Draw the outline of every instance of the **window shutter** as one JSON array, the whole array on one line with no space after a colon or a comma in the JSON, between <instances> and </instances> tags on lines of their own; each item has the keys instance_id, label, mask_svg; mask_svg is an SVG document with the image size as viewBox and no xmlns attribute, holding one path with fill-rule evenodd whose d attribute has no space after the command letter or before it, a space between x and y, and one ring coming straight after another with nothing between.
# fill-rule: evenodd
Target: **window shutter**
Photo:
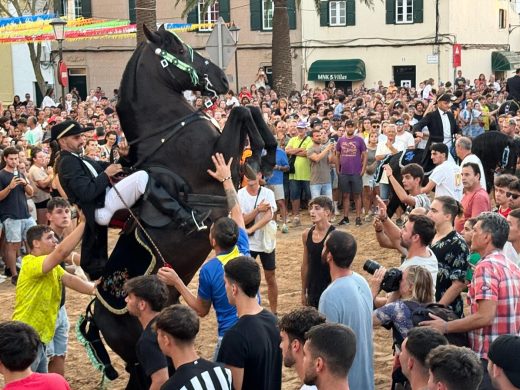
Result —
<instances>
[{"instance_id":1,"label":"window shutter","mask_svg":"<svg viewBox=\"0 0 520 390\"><path fill-rule=\"evenodd\" d=\"M296 29L296 9L295 0L288 0L287 4L288 8L288 12L289 26L292 30Z\"/></svg>"},{"instance_id":2,"label":"window shutter","mask_svg":"<svg viewBox=\"0 0 520 390\"><path fill-rule=\"evenodd\" d=\"M92 17L92 13L91 0L82 0L81 7L82 16L85 18L90 18Z\"/></svg>"},{"instance_id":3,"label":"window shutter","mask_svg":"<svg viewBox=\"0 0 520 390\"><path fill-rule=\"evenodd\" d=\"M386 24L395 24L396 20L395 8L396 6L396 0L386 0Z\"/></svg>"},{"instance_id":4,"label":"window shutter","mask_svg":"<svg viewBox=\"0 0 520 390\"><path fill-rule=\"evenodd\" d=\"M64 16L64 10L63 1L65 0L58 0L60 1L55 1L55 14L58 16Z\"/></svg>"},{"instance_id":5,"label":"window shutter","mask_svg":"<svg viewBox=\"0 0 520 390\"><path fill-rule=\"evenodd\" d=\"M187 23L193 24L197 24L199 23L198 14L198 2L194 7L187 15Z\"/></svg>"},{"instance_id":6,"label":"window shutter","mask_svg":"<svg viewBox=\"0 0 520 390\"><path fill-rule=\"evenodd\" d=\"M320 26L329 26L329 1L320 1Z\"/></svg>"},{"instance_id":7,"label":"window shutter","mask_svg":"<svg viewBox=\"0 0 520 390\"><path fill-rule=\"evenodd\" d=\"M251 31L258 31L262 30L262 21L263 19L261 3L262 0L250 0L250 17Z\"/></svg>"},{"instance_id":8,"label":"window shutter","mask_svg":"<svg viewBox=\"0 0 520 390\"><path fill-rule=\"evenodd\" d=\"M130 24L136 24L136 15L135 4L135 0L130 0L128 1L129 7L129 16Z\"/></svg>"},{"instance_id":9,"label":"window shutter","mask_svg":"<svg viewBox=\"0 0 520 390\"><path fill-rule=\"evenodd\" d=\"M416 23L423 23L423 0L413 0L413 22Z\"/></svg>"},{"instance_id":10,"label":"window shutter","mask_svg":"<svg viewBox=\"0 0 520 390\"><path fill-rule=\"evenodd\" d=\"M347 0L346 3L346 25L349 26L354 26L356 23L356 0Z\"/></svg>"},{"instance_id":11,"label":"window shutter","mask_svg":"<svg viewBox=\"0 0 520 390\"><path fill-rule=\"evenodd\" d=\"M225 22L230 22L230 0L220 0L219 3L219 16L223 18Z\"/></svg>"}]
</instances>

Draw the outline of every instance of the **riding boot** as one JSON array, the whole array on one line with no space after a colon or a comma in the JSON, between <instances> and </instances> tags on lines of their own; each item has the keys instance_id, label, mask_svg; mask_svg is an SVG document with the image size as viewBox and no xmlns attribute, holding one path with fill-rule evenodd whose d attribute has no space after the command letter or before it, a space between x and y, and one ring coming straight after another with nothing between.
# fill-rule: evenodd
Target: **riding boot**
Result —
<instances>
[{"instance_id":1,"label":"riding boot","mask_svg":"<svg viewBox=\"0 0 520 390\"><path fill-rule=\"evenodd\" d=\"M206 230L207 226L203 223L207 220L211 213L211 210L200 211L183 207L180 203L176 202L176 206L175 210L171 209L168 211L172 217L174 222L188 235L194 232L199 231ZM174 202L170 202L169 205L173 205Z\"/></svg>"}]
</instances>

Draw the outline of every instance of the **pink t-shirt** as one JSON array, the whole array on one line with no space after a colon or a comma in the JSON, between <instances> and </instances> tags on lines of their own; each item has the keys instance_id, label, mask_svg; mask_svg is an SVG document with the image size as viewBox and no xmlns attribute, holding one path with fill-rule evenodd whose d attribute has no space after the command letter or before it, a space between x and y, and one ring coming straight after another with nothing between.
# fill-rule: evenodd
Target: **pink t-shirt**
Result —
<instances>
[{"instance_id":1,"label":"pink t-shirt","mask_svg":"<svg viewBox=\"0 0 520 390\"><path fill-rule=\"evenodd\" d=\"M61 376L57 374L51 373L47 374L33 373L31 375L25 378L15 381L8 383L4 388L4 390L70 390L70 387L66 380Z\"/></svg>"},{"instance_id":2,"label":"pink t-shirt","mask_svg":"<svg viewBox=\"0 0 520 390\"><path fill-rule=\"evenodd\" d=\"M477 217L479 215L483 212L491 211L491 205L490 201L489 196L485 190L481 186L478 190L471 192L466 192L463 197L461 201L464 211L462 216L456 218L455 223L455 228L457 232L462 233L465 221L471 218Z\"/></svg>"}]
</instances>

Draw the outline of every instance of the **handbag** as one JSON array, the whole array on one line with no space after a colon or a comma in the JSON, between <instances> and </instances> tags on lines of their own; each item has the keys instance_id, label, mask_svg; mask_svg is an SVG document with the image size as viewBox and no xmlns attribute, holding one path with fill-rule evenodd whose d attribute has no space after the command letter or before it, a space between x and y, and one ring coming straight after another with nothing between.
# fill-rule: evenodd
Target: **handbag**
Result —
<instances>
[{"instance_id":1,"label":"handbag","mask_svg":"<svg viewBox=\"0 0 520 390\"><path fill-rule=\"evenodd\" d=\"M271 220L264 226L263 231L263 248L265 253L272 253L276 246L276 239L277 225L275 221Z\"/></svg>"},{"instance_id":2,"label":"handbag","mask_svg":"<svg viewBox=\"0 0 520 390\"><path fill-rule=\"evenodd\" d=\"M291 155L288 159L289 165L289 173L295 173L295 163L297 157L299 157L295 155ZM306 136L300 143L298 147L298 150L307 138Z\"/></svg>"}]
</instances>

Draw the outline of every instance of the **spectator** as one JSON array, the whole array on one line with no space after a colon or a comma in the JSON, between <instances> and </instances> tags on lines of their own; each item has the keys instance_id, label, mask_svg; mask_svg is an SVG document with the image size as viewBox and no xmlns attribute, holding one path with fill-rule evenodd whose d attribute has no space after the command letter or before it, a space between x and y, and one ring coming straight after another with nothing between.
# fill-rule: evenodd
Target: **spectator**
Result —
<instances>
[{"instance_id":1,"label":"spectator","mask_svg":"<svg viewBox=\"0 0 520 390\"><path fill-rule=\"evenodd\" d=\"M468 390L477 390L482 379L483 375L482 368L476 354L468 348L451 345L440 345L431 351L428 355L426 363L429 369L428 389L436 389L457 390L461 389Z\"/></svg>"},{"instance_id":2,"label":"spectator","mask_svg":"<svg viewBox=\"0 0 520 390\"><path fill-rule=\"evenodd\" d=\"M410 385L411 390L419 390L427 388L429 377L428 367L426 362L428 354L435 348L439 346L448 344L446 337L441 333L434 329L416 327L408 332L407 338L403 341L399 355L399 359L402 370Z\"/></svg>"},{"instance_id":3,"label":"spectator","mask_svg":"<svg viewBox=\"0 0 520 390\"><path fill-rule=\"evenodd\" d=\"M503 250L504 254L507 258L511 260L515 263L520 266L520 209L514 209L507 217L507 221L509 225L509 231L508 240L504 246Z\"/></svg>"},{"instance_id":4,"label":"spectator","mask_svg":"<svg viewBox=\"0 0 520 390\"><path fill-rule=\"evenodd\" d=\"M285 199L284 180L284 173L289 172L289 165L287 155L282 147L278 146L276 152L276 164L273 169L273 175L268 179L267 186L274 194L278 212L279 212L282 219L281 233L288 233L287 218L287 211ZM280 121L281 125L284 122ZM284 123L283 126L287 126Z\"/></svg>"},{"instance_id":5,"label":"spectator","mask_svg":"<svg viewBox=\"0 0 520 390\"><path fill-rule=\"evenodd\" d=\"M477 219L475 218L470 218L465 222L463 231L462 235L468 247L471 248L473 237L473 230L475 223L476 225ZM469 264L468 269L466 273L466 284L471 283L473 276L473 271L476 265L480 260L480 254L477 252L471 251L470 255L468 259Z\"/></svg>"},{"instance_id":6,"label":"spectator","mask_svg":"<svg viewBox=\"0 0 520 390\"><path fill-rule=\"evenodd\" d=\"M199 273L199 284L197 296L193 294L176 272L172 268L162 267L158 272L158 277L166 283L176 288L190 307L195 310L200 317L204 317L209 313L212 303L215 310L218 324L218 336L213 359L216 360L222 339L226 331L234 325L238 320L236 308L230 304L227 298L224 281L224 271L223 266L230 260L239 256L249 254L249 242L245 229L243 216L231 178L231 159L226 163L222 154L218 153L212 158L216 171L208 171L211 176L222 183L226 196L231 218L223 217L212 224L209 234L210 245L216 253L215 257L205 262Z\"/></svg>"},{"instance_id":7,"label":"spectator","mask_svg":"<svg viewBox=\"0 0 520 390\"><path fill-rule=\"evenodd\" d=\"M310 166L310 162L307 158L307 150L312 144L312 139L306 135L307 122L298 122L297 127L297 135L292 137L287 144L285 151L290 158L295 156L294 167L294 173L289 174L290 197L292 208L293 221L292 222L295 227L301 225L300 216L300 202L302 195L307 199L311 199L310 186L310 179L311 175Z\"/></svg>"},{"instance_id":8,"label":"spectator","mask_svg":"<svg viewBox=\"0 0 520 390\"><path fill-rule=\"evenodd\" d=\"M377 149L378 139L378 131L372 130L369 134L367 141L367 161L365 173L362 178L363 186L363 205L365 216L365 222L371 222L373 218L375 206L375 197L378 193L379 183L376 182L373 177L375 171L379 163L375 158L375 154Z\"/></svg>"},{"instance_id":9,"label":"spectator","mask_svg":"<svg viewBox=\"0 0 520 390\"><path fill-rule=\"evenodd\" d=\"M271 248L266 248L265 243L268 228L267 224L273 219L276 208L276 204L274 194L270 189L260 186L260 182L262 175L259 171L254 180L248 179L246 187L241 188L238 192L237 196L239 204L243 214L244 221L249 239L250 254L253 259L260 258L268 290L268 297L271 310L273 314L277 315L278 288L276 277L276 262L275 249Z\"/></svg>"},{"instance_id":10,"label":"spectator","mask_svg":"<svg viewBox=\"0 0 520 390\"><path fill-rule=\"evenodd\" d=\"M343 390L356 389L351 380L347 380L357 352L356 341L356 335L350 328L341 324L334 324L326 323L313 327L306 335L307 340L304 346L304 383L307 385L315 385L317 389L324 390Z\"/></svg>"},{"instance_id":11,"label":"spectator","mask_svg":"<svg viewBox=\"0 0 520 390\"><path fill-rule=\"evenodd\" d=\"M396 129L396 142L399 142L403 145L398 149L402 150L411 149L415 149L415 145L414 138L411 133L407 132L405 128L405 123L403 119L398 119L395 121Z\"/></svg>"},{"instance_id":12,"label":"spectator","mask_svg":"<svg viewBox=\"0 0 520 390\"><path fill-rule=\"evenodd\" d=\"M401 169L402 182L402 186L393 175L392 168L387 164L383 167L388 180L399 200L407 206L407 212L410 212L413 208L420 207L430 210L430 200L427 195L421 192L422 187L421 186L424 176L424 170L420 165L413 163L405 166Z\"/></svg>"},{"instance_id":13,"label":"spectator","mask_svg":"<svg viewBox=\"0 0 520 390\"><path fill-rule=\"evenodd\" d=\"M275 317L259 305L257 299L257 293L260 286L260 270L258 265L252 258L243 256L230 261L224 266L226 291L229 302L237 308L239 320L224 336L217 360L223 363L231 370L235 390L245 389L276 390L281 390L281 369L282 359L280 346L280 336Z\"/></svg>"},{"instance_id":14,"label":"spectator","mask_svg":"<svg viewBox=\"0 0 520 390\"><path fill-rule=\"evenodd\" d=\"M157 333L157 342L164 354L170 358L175 366L175 372L160 389L163 390L171 390L210 387L216 390L231 390L231 371L220 364L211 362L199 357L195 347L195 339L199 329L199 320L192 308L178 304L164 308L156 318L154 327Z\"/></svg>"},{"instance_id":15,"label":"spectator","mask_svg":"<svg viewBox=\"0 0 520 390\"><path fill-rule=\"evenodd\" d=\"M372 296L369 285L363 277L350 269L357 250L357 243L351 234L337 230L330 233L324 244L324 256L329 267L332 282L322 294L319 303L319 311L324 314L329 322L340 323L351 327L356 336L356 356L350 372L349 385L354 389L374 390L374 384L372 330Z\"/></svg>"},{"instance_id":16,"label":"spectator","mask_svg":"<svg viewBox=\"0 0 520 390\"><path fill-rule=\"evenodd\" d=\"M5 243L3 260L8 268L5 272L7 276L12 276L11 282L16 285L18 277L18 273L16 263L18 252L29 228L35 225L35 221L30 216L26 199L26 195L30 197L34 192L33 188L27 181L24 175L19 173L18 169L19 159L19 153L17 149L13 147L9 147L3 150L2 158L5 163L4 168L0 172L0 218L3 225L6 243Z\"/></svg>"},{"instance_id":17,"label":"spectator","mask_svg":"<svg viewBox=\"0 0 520 390\"><path fill-rule=\"evenodd\" d=\"M462 233L465 221L469 218L476 217L482 213L491 210L491 206L489 197L486 191L480 186L480 179L481 173L477 164L469 162L462 166L462 183L465 191L461 201L463 209L462 215L456 217L455 222L455 229L460 233Z\"/></svg>"},{"instance_id":18,"label":"spectator","mask_svg":"<svg viewBox=\"0 0 520 390\"><path fill-rule=\"evenodd\" d=\"M350 223L349 218L350 194L353 194L356 210L356 226L362 225L361 218L362 202L361 195L363 187L362 178L366 170L367 158L366 145L364 141L361 137L355 135L355 126L353 121L349 120L345 122L346 132L344 136L339 139L336 146L337 159L336 166L338 177L339 188L343 194L343 218L338 225L346 225Z\"/></svg>"},{"instance_id":19,"label":"spectator","mask_svg":"<svg viewBox=\"0 0 520 390\"><path fill-rule=\"evenodd\" d=\"M494 182L494 187L495 203L497 207L494 211L498 212L501 215L506 218L511 211L510 204L509 206L510 201L509 196L506 195L509 191L508 187L511 182L519 180L515 176L508 174L502 174L495 177Z\"/></svg>"},{"instance_id":20,"label":"spectator","mask_svg":"<svg viewBox=\"0 0 520 390\"><path fill-rule=\"evenodd\" d=\"M508 187L508 191L506 192L506 196L509 201L509 206L510 210L519 209L520 207L520 180L513 180L509 182Z\"/></svg>"},{"instance_id":21,"label":"spectator","mask_svg":"<svg viewBox=\"0 0 520 390\"><path fill-rule=\"evenodd\" d=\"M479 157L471 152L472 146L472 140L467 137L461 137L457 139L455 145L455 149L457 156L461 161L460 166L462 167L466 164L471 162L477 164L479 168L480 176L480 183L482 188L487 191L487 186L486 181L485 172Z\"/></svg>"},{"instance_id":22,"label":"spectator","mask_svg":"<svg viewBox=\"0 0 520 390\"><path fill-rule=\"evenodd\" d=\"M15 321L9 321L0 324L0 373L4 376L5 390L26 389L30 388L37 389L70 390L69 383L61 376L53 373L49 374L33 373L31 369L31 363L37 358L41 343L38 333L30 326L21 322Z\"/></svg>"},{"instance_id":23,"label":"spectator","mask_svg":"<svg viewBox=\"0 0 520 390\"><path fill-rule=\"evenodd\" d=\"M499 390L511 390L520 389L520 368L518 358L520 355L520 337L515 335L502 335L493 341L490 347L488 357L488 370L494 389Z\"/></svg>"},{"instance_id":24,"label":"spectator","mask_svg":"<svg viewBox=\"0 0 520 390\"><path fill-rule=\"evenodd\" d=\"M456 217L461 214L462 210L461 204L454 199L447 196L435 197L428 215L435 223L436 233L432 243L431 248L435 255L438 261L439 271L437 275L436 286L436 301L447 306L450 306L459 317L463 317L463 303L461 295L462 291L466 288L465 282L468 265L469 249L463 238L458 232L454 230L454 221Z\"/></svg>"},{"instance_id":25,"label":"spectator","mask_svg":"<svg viewBox=\"0 0 520 390\"><path fill-rule=\"evenodd\" d=\"M305 342L305 336L308 331L315 326L325 323L325 317L318 312L314 307L303 307L295 309L282 317L279 323L281 341L280 345L282 352L284 366L290 368L294 367L297 374L302 382L305 375L303 363L303 350ZM303 385L300 390L317 390L316 386L311 386Z\"/></svg>"},{"instance_id":26,"label":"spectator","mask_svg":"<svg viewBox=\"0 0 520 390\"><path fill-rule=\"evenodd\" d=\"M482 258L478 263L474 271L473 279L468 292L468 299L470 303L470 314L464 318L448 322L436 317L431 321L426 321L420 324L434 327L446 333L468 332L469 336L471 349L479 355L484 371L484 377L480 389L493 389L487 371L489 345L499 336L505 334L520 334L520 268L504 256L502 249L507 240L509 228L505 219L496 213L486 212L477 217L477 222L474 227L472 250L477 251Z\"/></svg>"},{"instance_id":27,"label":"spectator","mask_svg":"<svg viewBox=\"0 0 520 390\"><path fill-rule=\"evenodd\" d=\"M302 293L302 305L306 305L318 307L321 294L331 282L330 270L327 264L322 261L322 254L325 241L330 233L335 229L329 221L332 213L332 201L328 198L324 196L320 196L313 199L309 204L310 210L309 210L311 221L313 226L304 230L302 234L303 248L303 257L301 269Z\"/></svg>"},{"instance_id":28,"label":"spectator","mask_svg":"<svg viewBox=\"0 0 520 390\"><path fill-rule=\"evenodd\" d=\"M127 308L130 315L137 317L143 329L143 330L136 344L136 353L139 364L139 379L143 388L156 389L161 389L173 372L173 365L164 355L159 347L157 335L154 331L154 325L160 311L165 307L169 297L169 292L165 283L158 279L157 275L144 275L132 278L125 283L124 288L127 295L125 299Z\"/></svg>"},{"instance_id":29,"label":"spectator","mask_svg":"<svg viewBox=\"0 0 520 390\"><path fill-rule=\"evenodd\" d=\"M435 186L435 197L444 196L449 196L459 201L461 200L463 187L461 177L461 169L453 161L448 159L448 148L445 144L439 143L435 143L431 145L431 159L436 166L430 175L428 184L420 190L422 193L429 194Z\"/></svg>"},{"instance_id":30,"label":"spectator","mask_svg":"<svg viewBox=\"0 0 520 390\"><path fill-rule=\"evenodd\" d=\"M311 132L311 136L313 143L311 147L307 151L307 156L310 161L311 172L310 183L311 200L321 195L329 197L332 201L332 187L330 169L330 165L329 164L333 162L333 155L332 153L335 147L335 143L328 140L327 132L313 129Z\"/></svg>"},{"instance_id":31,"label":"spectator","mask_svg":"<svg viewBox=\"0 0 520 390\"><path fill-rule=\"evenodd\" d=\"M396 128L395 124L387 124L386 131L386 138L379 141L376 152L375 160L381 161L387 157L396 154L404 149L402 143L396 141L395 137L396 135ZM380 190L380 196L383 200L387 201L390 195L388 179L385 172L384 172L379 182Z\"/></svg>"},{"instance_id":32,"label":"spectator","mask_svg":"<svg viewBox=\"0 0 520 390\"><path fill-rule=\"evenodd\" d=\"M37 224L46 224L47 220L46 216L47 208L47 204L51 197L50 193L51 189L51 184L54 178L53 168L48 166L48 155L39 148L33 148L31 155L31 160L32 164L27 175L30 182L34 184L33 193L33 200L35 204L37 215Z\"/></svg>"}]
</instances>

